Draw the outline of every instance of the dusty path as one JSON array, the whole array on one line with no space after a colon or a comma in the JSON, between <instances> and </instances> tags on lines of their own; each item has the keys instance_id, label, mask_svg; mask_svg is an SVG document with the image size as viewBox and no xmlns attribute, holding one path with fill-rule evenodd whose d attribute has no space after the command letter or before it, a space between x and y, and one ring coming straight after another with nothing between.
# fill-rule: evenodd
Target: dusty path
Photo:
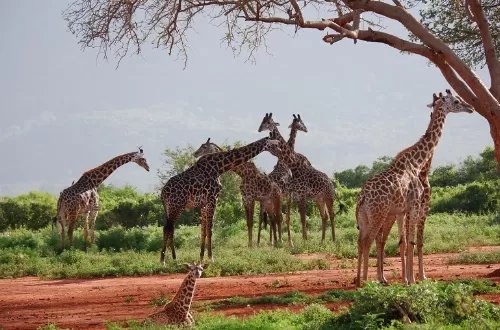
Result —
<instances>
[{"instance_id":1,"label":"dusty path","mask_svg":"<svg viewBox=\"0 0 500 330\"><path fill-rule=\"evenodd\" d=\"M157 276L67 280L43 280L33 277L5 280L0 280L0 327L6 329L34 329L49 322L54 322L60 327L79 329L104 329L104 320L121 321L131 319L141 320L155 310L150 303L153 296L159 297L160 290L170 297L175 293L185 274ZM275 295L297 290L310 295L319 294L332 289L354 289L355 268L340 269L338 260L329 260L333 270L318 270L285 274L274 274L205 278L199 279L194 301L208 301L225 299L236 295L246 297L256 297L264 295ZM454 278L485 278L500 284L500 264L482 265L458 265L448 266L444 264L445 258L455 254L425 255L426 272L429 278L447 280ZM246 316L254 313L261 309L290 308L296 311L302 307L294 307L269 305L223 307L220 311L228 315ZM387 278L391 281L399 281L400 267L399 258L387 258L389 266L385 267ZM483 298L498 304L500 303L500 295L484 295ZM375 267L370 267L370 276L373 280L375 274ZM336 310L340 304L328 304L329 309ZM485 247L481 250L500 249L500 247ZM277 279L281 285L272 285ZM307 258L315 257L306 255L300 257Z\"/></svg>"}]
</instances>

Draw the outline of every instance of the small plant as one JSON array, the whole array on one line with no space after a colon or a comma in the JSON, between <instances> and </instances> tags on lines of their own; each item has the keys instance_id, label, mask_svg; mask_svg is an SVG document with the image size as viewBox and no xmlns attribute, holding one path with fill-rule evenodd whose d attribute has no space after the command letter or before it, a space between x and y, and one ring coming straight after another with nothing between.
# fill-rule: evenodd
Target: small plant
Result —
<instances>
[{"instance_id":1,"label":"small plant","mask_svg":"<svg viewBox=\"0 0 500 330\"><path fill-rule=\"evenodd\" d=\"M134 297L132 296L128 296L125 298L125 302L128 303L132 302L134 299Z\"/></svg>"},{"instance_id":2,"label":"small plant","mask_svg":"<svg viewBox=\"0 0 500 330\"><path fill-rule=\"evenodd\" d=\"M270 288L276 288L289 287L290 285L288 281L289 280L285 278L284 280L280 280L278 279L274 280L271 284L266 284L265 287Z\"/></svg>"},{"instance_id":3,"label":"small plant","mask_svg":"<svg viewBox=\"0 0 500 330\"><path fill-rule=\"evenodd\" d=\"M160 295L158 298L155 296L151 299L150 304L154 307L164 306L165 305L170 301L166 295L163 291L160 291Z\"/></svg>"}]
</instances>

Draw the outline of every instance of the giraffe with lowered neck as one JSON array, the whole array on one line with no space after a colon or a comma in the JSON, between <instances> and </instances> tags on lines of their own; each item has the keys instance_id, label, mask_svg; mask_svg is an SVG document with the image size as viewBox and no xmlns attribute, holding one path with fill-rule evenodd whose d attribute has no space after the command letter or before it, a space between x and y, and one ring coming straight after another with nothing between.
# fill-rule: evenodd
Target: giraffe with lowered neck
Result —
<instances>
[{"instance_id":1,"label":"giraffe with lowered neck","mask_svg":"<svg viewBox=\"0 0 500 330\"><path fill-rule=\"evenodd\" d=\"M280 123L275 123L272 117L272 113L266 114L258 131L269 130L275 135L280 142L280 148L282 152L282 159L292 172L292 178L288 186L288 192L290 201L294 199L298 201L302 227L302 236L305 241L307 239L306 224L306 202L309 197L316 202L322 218L322 243L325 238L328 217L330 219L332 234L332 240L335 240L335 226L333 206L333 202L336 197L335 189L329 177L324 173L312 167L305 156L297 154L290 145L281 135L277 127ZM288 226L290 221L290 202L287 201L287 212L286 221ZM290 127L292 128L292 132L298 130L293 128L303 121L295 118ZM292 136L291 142L294 142L296 136Z\"/></svg>"},{"instance_id":2,"label":"giraffe with lowered neck","mask_svg":"<svg viewBox=\"0 0 500 330\"><path fill-rule=\"evenodd\" d=\"M161 194L165 212L166 220L163 231L163 241L160 259L161 264L165 264L165 252L168 243L172 253L172 259L176 259L174 240L174 224L183 210L188 210L193 207L201 207L200 261L203 261L205 248L207 247L209 259L213 260L212 253L212 227L216 204L222 188L220 181L220 175L253 158L265 150L273 154L279 153L278 141L266 137L248 145L223 152L208 154L202 157L192 166L185 171L169 179L163 188Z\"/></svg>"},{"instance_id":3,"label":"giraffe with lowered neck","mask_svg":"<svg viewBox=\"0 0 500 330\"><path fill-rule=\"evenodd\" d=\"M404 244L409 241L413 243L414 228L420 222L427 203L424 197L424 186L421 179L422 172L428 166L440 139L447 114L464 112L473 113L473 107L457 96L453 95L450 90L446 90L446 95L439 94L439 97L433 94L433 103L427 106L433 109L426 133L412 146L402 151L387 170L367 180L363 186L357 198L356 214L357 224L359 230L358 241L358 262L356 282L357 287L361 286L361 268L363 264L363 280L367 280L369 251L373 240L377 237L377 281L388 283L383 274L383 253L386 240L394 221L398 218L398 224L400 239L405 236ZM408 244L406 250L406 264L402 265L404 274L403 282L410 283L415 283L413 271L413 244ZM400 245L400 255L404 253ZM423 230L422 223L418 230Z\"/></svg>"},{"instance_id":4,"label":"giraffe with lowered neck","mask_svg":"<svg viewBox=\"0 0 500 330\"><path fill-rule=\"evenodd\" d=\"M150 315L142 323L146 323L148 319L158 324L169 325L174 325L174 324L191 326L195 323L190 311L195 289L197 279L200 278L204 270L208 268L208 264L193 263L195 264L183 264L188 273L172 300L164 306L163 310Z\"/></svg>"},{"instance_id":5,"label":"giraffe with lowered neck","mask_svg":"<svg viewBox=\"0 0 500 330\"><path fill-rule=\"evenodd\" d=\"M85 249L87 249L88 225L88 218L91 217L91 235L90 240L92 245L94 242L94 229L99 207L99 197L96 188L118 168L123 165L130 162L134 162L149 172L149 166L144 155L143 151L140 147L138 152L133 152L120 155L98 166L83 173L76 183L65 189L61 192L57 204L57 215L53 220L54 224L59 219L61 227L61 245L64 250L65 243L65 225L67 220L69 222L68 229L68 236L70 243L70 247L73 247L73 233L77 217L80 213L84 215L84 241Z\"/></svg>"},{"instance_id":6,"label":"giraffe with lowered neck","mask_svg":"<svg viewBox=\"0 0 500 330\"><path fill-rule=\"evenodd\" d=\"M260 235L264 212L269 215L270 221L270 242L272 245L274 236L274 245L282 238L281 229L283 219L281 211L282 199L281 191L278 185L271 180L268 176L258 170L256 166L253 162L249 161L235 167L231 170L238 175L241 179L240 189L247 222L248 234L248 247L252 247L252 237L254 217L255 202L258 201L260 205L259 224L257 243L258 247L260 244ZM210 137L207 142L203 143L195 153L195 158L212 153L223 152L224 150L214 143L210 142Z\"/></svg>"}]
</instances>

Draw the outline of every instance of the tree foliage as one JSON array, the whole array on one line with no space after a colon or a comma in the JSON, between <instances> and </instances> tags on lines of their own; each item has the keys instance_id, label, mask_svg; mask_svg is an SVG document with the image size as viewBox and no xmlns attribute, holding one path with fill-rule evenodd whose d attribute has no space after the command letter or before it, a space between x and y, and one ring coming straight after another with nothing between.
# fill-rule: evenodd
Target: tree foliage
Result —
<instances>
[{"instance_id":1,"label":"tree foliage","mask_svg":"<svg viewBox=\"0 0 500 330\"><path fill-rule=\"evenodd\" d=\"M436 35L440 39L451 47L459 57L463 59L470 67L483 67L487 64L480 31L474 21L470 19L471 12L466 7L462 1L452 0L418 0L416 1L408 1L409 6L418 6L422 24ZM500 0L483 0L481 4L488 22L496 53L500 55ZM409 37L414 41L419 40L413 35Z\"/></svg>"},{"instance_id":2,"label":"tree foliage","mask_svg":"<svg viewBox=\"0 0 500 330\"><path fill-rule=\"evenodd\" d=\"M393 158L389 156L384 156L377 158L372 164L371 168L365 165L359 165L353 169L349 169L342 171L338 172L334 172L334 177L339 180L340 183L348 188L359 188L365 183L367 179L380 173L387 169L391 165Z\"/></svg>"}]
</instances>

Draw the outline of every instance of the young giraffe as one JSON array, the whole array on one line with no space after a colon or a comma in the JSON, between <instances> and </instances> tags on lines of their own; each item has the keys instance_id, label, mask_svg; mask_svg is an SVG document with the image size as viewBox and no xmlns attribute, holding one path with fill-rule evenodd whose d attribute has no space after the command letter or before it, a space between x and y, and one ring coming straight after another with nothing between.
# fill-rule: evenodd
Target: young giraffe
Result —
<instances>
[{"instance_id":1,"label":"young giraffe","mask_svg":"<svg viewBox=\"0 0 500 330\"><path fill-rule=\"evenodd\" d=\"M150 315L142 322L143 324L150 320L157 324L170 325L174 324L191 326L195 323L190 311L191 304L193 299L196 284L196 280L201 277L203 271L208 268L208 264L195 263L191 265L187 264L183 264L188 273L172 300L160 311Z\"/></svg>"},{"instance_id":2,"label":"young giraffe","mask_svg":"<svg viewBox=\"0 0 500 330\"><path fill-rule=\"evenodd\" d=\"M165 252L168 243L172 253L172 259L176 259L174 240L174 224L183 210L188 210L193 207L201 207L201 235L200 262L204 257L205 246L207 244L208 256L213 262L212 251L212 226L216 204L221 190L220 175L251 159L264 151L275 153L279 152L278 141L266 137L248 145L223 152L203 156L192 166L185 171L169 179L163 188L161 194L166 217L163 233L163 241L160 262L165 264Z\"/></svg>"},{"instance_id":3,"label":"young giraffe","mask_svg":"<svg viewBox=\"0 0 500 330\"><path fill-rule=\"evenodd\" d=\"M144 155L143 151L140 147L138 152L133 152L120 155L98 166L83 173L76 183L65 189L61 192L57 204L57 215L54 219L54 223L59 219L61 226L61 245L64 250L65 243L65 225L67 220L69 221L68 232L70 247L73 247L73 232L78 214L84 214L84 239L85 249L87 249L88 223L89 214L91 219L91 244L94 244L94 228L99 206L99 197L97 191L97 187L119 167L130 162L134 162L149 172L149 166Z\"/></svg>"},{"instance_id":4,"label":"young giraffe","mask_svg":"<svg viewBox=\"0 0 500 330\"><path fill-rule=\"evenodd\" d=\"M367 280L369 251L371 244L378 234L381 238L377 248L377 281L386 282L383 273L383 253L385 241L383 237L389 235L384 233L382 227L387 228L394 223L394 218L408 215L406 237L408 241L413 241L413 231L421 213L423 187L419 179L419 174L432 156L441 136L447 114L451 112L457 113L462 112L473 113L473 107L454 95L447 89L445 97L440 93L439 98L434 94L434 102L429 105L433 110L426 134L421 137L419 141L409 148L396 159L386 171L367 180L357 198L356 215L359 230L358 243L358 263L356 284L359 288L361 281L361 266L363 262L363 280ZM415 282L413 274L413 244L407 246L406 275L407 281L411 284Z\"/></svg>"},{"instance_id":5,"label":"young giraffe","mask_svg":"<svg viewBox=\"0 0 500 330\"><path fill-rule=\"evenodd\" d=\"M255 202L258 201L260 205L259 228L258 232L257 245L260 246L260 235L264 212L270 215L270 243L273 243L272 238L274 235L274 245L278 240L278 235L281 242L281 228L283 220L281 210L282 199L280 187L275 183L266 175L259 171L253 162L249 161L235 167L231 170L239 176L242 180L240 185L240 189L247 222L248 234L248 247L252 247L252 237L254 217ZM225 151L210 141L210 137L205 144L204 142L195 153L195 157Z\"/></svg>"},{"instance_id":6,"label":"young giraffe","mask_svg":"<svg viewBox=\"0 0 500 330\"><path fill-rule=\"evenodd\" d=\"M306 201L309 197L316 202L322 218L322 243L325 239L327 219L330 218L332 233L332 240L335 241L335 225L333 207L333 202L336 197L335 187L329 177L324 173L307 164L303 161L296 161L300 159L304 160L305 156L299 156L282 137L277 127L279 124L274 122L272 118L272 113L266 114L259 128L259 132L263 130L269 130L276 135L280 143L280 148L285 162L292 172L292 178L288 187L291 200L295 198L298 202L302 226L302 238L307 241L306 222ZM287 200L287 212L286 221L288 226L290 220L290 204Z\"/></svg>"}]
</instances>

